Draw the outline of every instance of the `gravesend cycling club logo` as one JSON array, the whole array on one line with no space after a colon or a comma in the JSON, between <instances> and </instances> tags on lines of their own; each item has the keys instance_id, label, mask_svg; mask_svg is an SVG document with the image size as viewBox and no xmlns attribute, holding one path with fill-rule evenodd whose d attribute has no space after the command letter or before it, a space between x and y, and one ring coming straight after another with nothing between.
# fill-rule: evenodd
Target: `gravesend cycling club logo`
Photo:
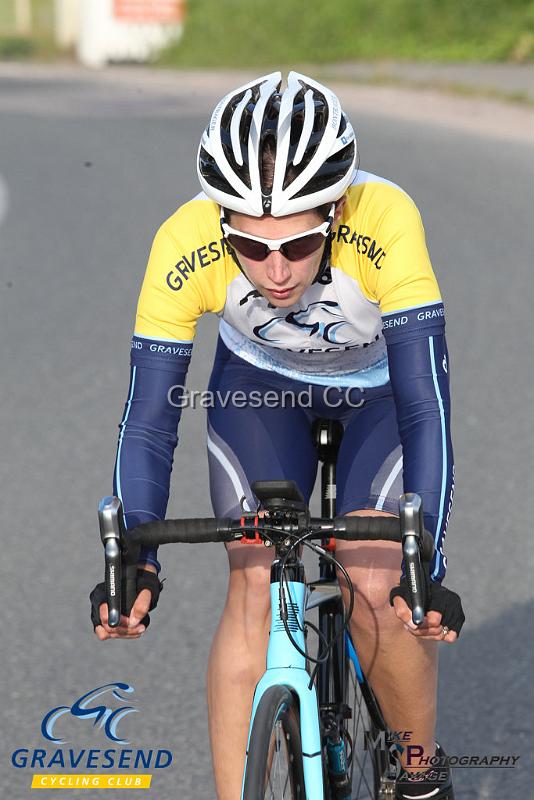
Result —
<instances>
[{"instance_id":1,"label":"gravesend cycling club logo","mask_svg":"<svg viewBox=\"0 0 534 800\"><path fill-rule=\"evenodd\" d=\"M139 709L129 706L113 709L100 702L96 705L92 705L94 701L109 693L120 702L124 703L126 699L120 692L129 693L134 692L134 688L126 683L115 683L99 687L85 694L74 702L71 706L61 706L52 709L45 715L41 724L41 732L44 737L55 743L65 743L67 739L61 739L54 735L56 724L60 718L70 715L81 720L93 720L93 725L103 729L108 739L121 744L129 743L118 736L118 725L123 718L132 713L138 713Z\"/></svg>"},{"instance_id":2,"label":"gravesend cycling club logo","mask_svg":"<svg viewBox=\"0 0 534 800\"><path fill-rule=\"evenodd\" d=\"M280 324L288 324L300 329L310 336L332 344L345 345L353 343L350 338L343 336L343 329L351 330L350 324L345 320L338 303L334 301L320 300L309 304L306 308L281 316L276 316L261 325L254 327L253 331L256 337L264 341L274 343L278 341L279 329Z\"/></svg>"},{"instance_id":3,"label":"gravesend cycling club logo","mask_svg":"<svg viewBox=\"0 0 534 800\"><path fill-rule=\"evenodd\" d=\"M11 755L11 765L20 770L55 770L51 772L37 773L32 774L31 788L59 789L64 788L150 788L153 774L140 774L137 770L161 770L169 767L173 759L172 752L167 749L123 747L130 743L125 737L126 719L141 712L133 699L134 687L124 682L116 682L99 686L77 697L68 704L55 706L45 713L40 724L41 736L56 749L19 747ZM108 747L62 747L74 736L107 742ZM112 769L127 770L121 773L110 773Z\"/></svg>"}]
</instances>

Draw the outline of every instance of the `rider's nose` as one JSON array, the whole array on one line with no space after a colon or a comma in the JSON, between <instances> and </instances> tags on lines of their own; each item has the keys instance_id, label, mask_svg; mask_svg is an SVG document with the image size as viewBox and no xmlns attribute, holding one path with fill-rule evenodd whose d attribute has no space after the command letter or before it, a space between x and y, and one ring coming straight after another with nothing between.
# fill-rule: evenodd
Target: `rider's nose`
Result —
<instances>
[{"instance_id":1,"label":"rider's nose","mask_svg":"<svg viewBox=\"0 0 534 800\"><path fill-rule=\"evenodd\" d=\"M271 251L266 261L267 273L268 278L276 285L282 285L288 282L291 274L289 261L284 257L280 251Z\"/></svg>"}]
</instances>

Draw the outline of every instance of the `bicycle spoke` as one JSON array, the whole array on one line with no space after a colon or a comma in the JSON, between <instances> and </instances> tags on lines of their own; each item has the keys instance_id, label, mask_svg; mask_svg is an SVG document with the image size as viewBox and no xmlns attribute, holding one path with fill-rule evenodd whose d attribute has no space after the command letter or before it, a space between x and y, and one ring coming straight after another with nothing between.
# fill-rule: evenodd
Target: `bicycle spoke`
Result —
<instances>
[{"instance_id":1,"label":"bicycle spoke","mask_svg":"<svg viewBox=\"0 0 534 800\"><path fill-rule=\"evenodd\" d=\"M273 738L269 756L270 766L267 775L268 784L266 788L265 800L283 800L291 797L290 776L290 770L291 762L284 732L281 723L277 723L273 731Z\"/></svg>"},{"instance_id":2,"label":"bicycle spoke","mask_svg":"<svg viewBox=\"0 0 534 800\"><path fill-rule=\"evenodd\" d=\"M369 750L365 749L365 733L370 728L368 713L352 666L348 676L350 684L349 704L352 708L352 727L351 731L352 747L350 773L354 800L373 800L374 792L373 761ZM354 781L358 782L354 786Z\"/></svg>"}]
</instances>

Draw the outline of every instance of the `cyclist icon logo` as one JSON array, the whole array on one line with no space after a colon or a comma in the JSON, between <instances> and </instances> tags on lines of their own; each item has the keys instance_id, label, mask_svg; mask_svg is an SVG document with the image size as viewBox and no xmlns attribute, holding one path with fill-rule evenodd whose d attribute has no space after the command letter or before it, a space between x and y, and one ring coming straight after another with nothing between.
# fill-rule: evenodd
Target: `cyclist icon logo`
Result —
<instances>
[{"instance_id":1,"label":"cyclist icon logo","mask_svg":"<svg viewBox=\"0 0 534 800\"><path fill-rule=\"evenodd\" d=\"M346 337L344 329L348 328L350 334L350 325L345 319L337 302L328 300L322 300L311 303L306 307L281 316L276 316L264 323L254 327L253 332L261 340L272 343L277 343L281 324L282 332L288 324L300 330L313 339L318 339L322 342L344 346L352 343L352 339Z\"/></svg>"},{"instance_id":2,"label":"cyclist icon logo","mask_svg":"<svg viewBox=\"0 0 534 800\"><path fill-rule=\"evenodd\" d=\"M106 736L114 742L127 745L127 741L119 737L117 729L120 721L129 714L140 712L131 706L124 706L114 709L104 704L91 706L92 702L106 693L110 693L117 700L124 703L128 700L120 692L130 693L134 692L134 688L127 684L118 682L105 685L92 690L79 698L70 706L61 706L51 709L44 717L41 724L41 731L43 736L54 743L63 744L68 740L59 738L53 733L57 721L62 717L69 714L79 719L94 720L93 726L104 730Z\"/></svg>"}]
</instances>

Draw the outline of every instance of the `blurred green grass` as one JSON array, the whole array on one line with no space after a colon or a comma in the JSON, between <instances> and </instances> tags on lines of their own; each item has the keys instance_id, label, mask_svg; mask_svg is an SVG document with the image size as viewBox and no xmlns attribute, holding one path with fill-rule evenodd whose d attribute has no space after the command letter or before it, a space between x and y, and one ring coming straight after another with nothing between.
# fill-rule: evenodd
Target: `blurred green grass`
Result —
<instances>
[{"instance_id":1,"label":"blurred green grass","mask_svg":"<svg viewBox=\"0 0 534 800\"><path fill-rule=\"evenodd\" d=\"M334 63L352 60L378 61L383 59L426 61L520 62L534 61L534 0L189 0L183 38L160 55L159 63L167 66L188 67L223 67L268 68L279 66ZM21 35L15 28L15 0L0 0L0 59L49 59L59 55L53 36L54 0L31 0L32 28L29 34Z\"/></svg>"},{"instance_id":2,"label":"blurred green grass","mask_svg":"<svg viewBox=\"0 0 534 800\"><path fill-rule=\"evenodd\" d=\"M53 35L54 19L54 0L31 0L31 29L23 34L16 30L15 0L0 0L0 60L25 60L30 58L43 59L53 58L57 53Z\"/></svg>"},{"instance_id":3,"label":"blurred green grass","mask_svg":"<svg viewBox=\"0 0 534 800\"><path fill-rule=\"evenodd\" d=\"M162 53L160 63L171 66L216 67L265 67L312 63L320 64L352 60L378 60L382 59L489 62L534 60L534 0L329 0L193 0L189 0L183 39Z\"/></svg>"}]
</instances>

